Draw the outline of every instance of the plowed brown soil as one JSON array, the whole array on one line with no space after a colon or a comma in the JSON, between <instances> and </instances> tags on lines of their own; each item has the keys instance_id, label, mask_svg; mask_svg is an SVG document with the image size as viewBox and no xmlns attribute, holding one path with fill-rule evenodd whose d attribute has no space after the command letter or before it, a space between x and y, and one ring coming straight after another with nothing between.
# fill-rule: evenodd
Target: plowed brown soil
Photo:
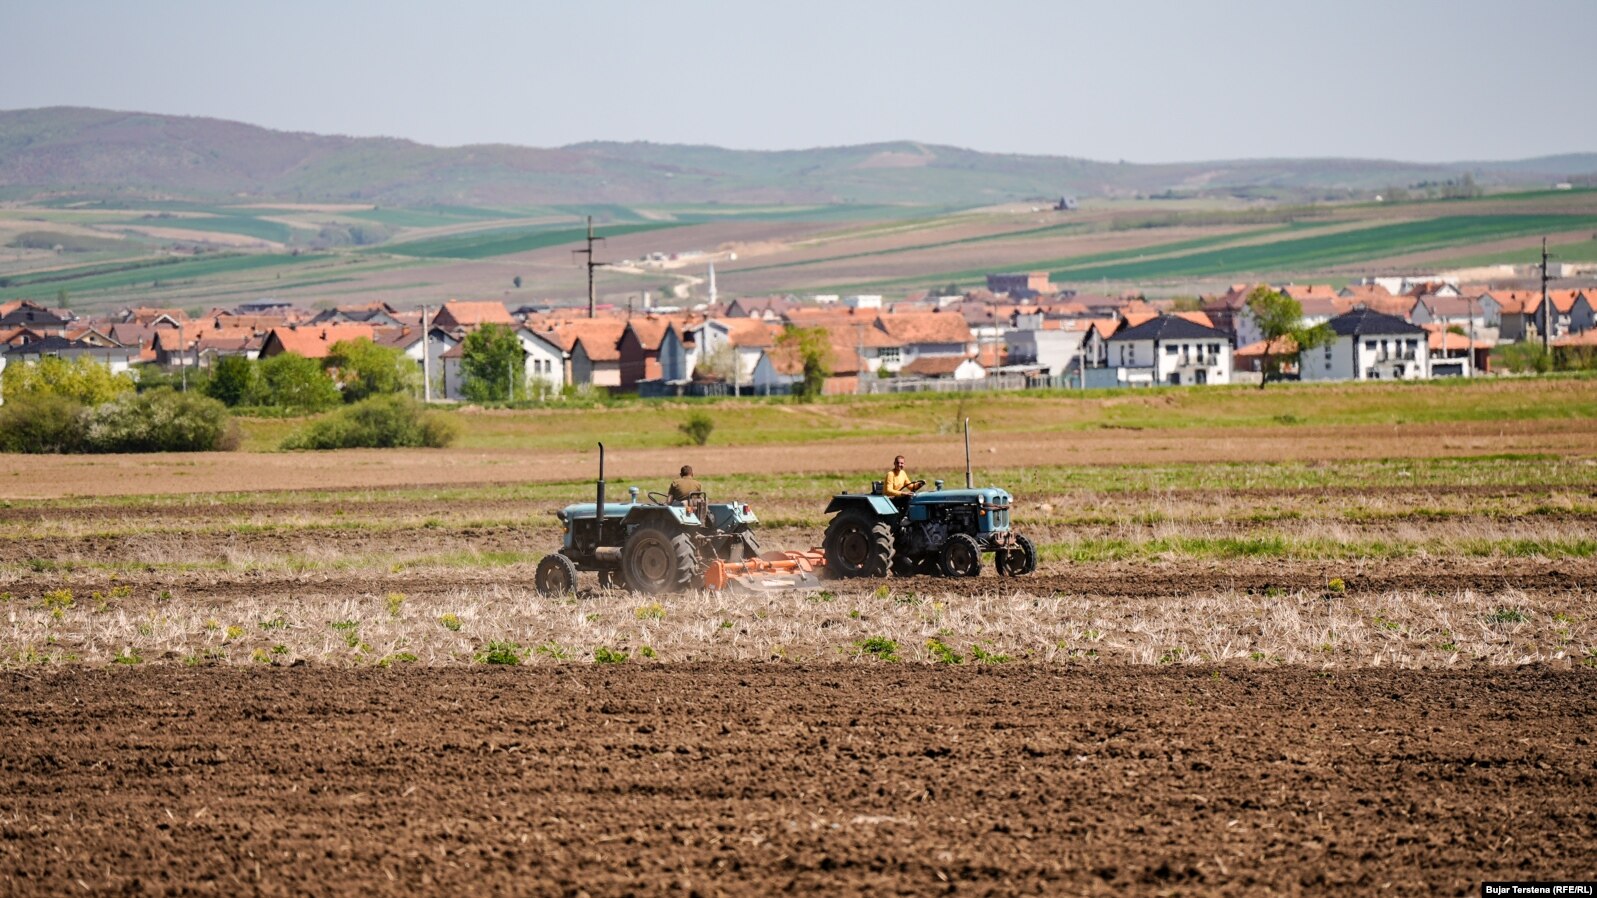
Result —
<instances>
[{"instance_id":1,"label":"plowed brown soil","mask_svg":"<svg viewBox=\"0 0 1597 898\"><path fill-rule=\"evenodd\" d=\"M1588 877L1597 866L1596 671L1537 668L1433 672L1192 669L962 669L885 666L689 665L419 670L76 668L0 675L0 895L97 894L338 895L1183 894L1477 894L1481 879Z\"/></svg>"}]
</instances>

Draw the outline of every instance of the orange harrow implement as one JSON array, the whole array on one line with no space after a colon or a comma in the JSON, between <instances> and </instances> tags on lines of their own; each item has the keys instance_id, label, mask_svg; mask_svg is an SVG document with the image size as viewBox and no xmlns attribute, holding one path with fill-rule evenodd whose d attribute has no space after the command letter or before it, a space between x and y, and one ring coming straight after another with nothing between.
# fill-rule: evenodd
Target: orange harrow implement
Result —
<instances>
[{"instance_id":1,"label":"orange harrow implement","mask_svg":"<svg viewBox=\"0 0 1597 898\"><path fill-rule=\"evenodd\" d=\"M710 561L704 577L705 589L719 590L770 591L819 589L825 569L825 556L821 548L807 551L771 551L743 561Z\"/></svg>"}]
</instances>

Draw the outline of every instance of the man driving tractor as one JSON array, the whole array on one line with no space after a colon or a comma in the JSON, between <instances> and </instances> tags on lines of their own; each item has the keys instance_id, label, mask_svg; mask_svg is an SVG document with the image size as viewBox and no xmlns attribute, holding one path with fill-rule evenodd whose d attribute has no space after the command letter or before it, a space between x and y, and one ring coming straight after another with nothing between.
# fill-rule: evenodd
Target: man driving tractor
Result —
<instances>
[{"instance_id":1,"label":"man driving tractor","mask_svg":"<svg viewBox=\"0 0 1597 898\"><path fill-rule=\"evenodd\" d=\"M892 498L908 497L921 489L926 485L924 480L911 480L905 468L905 457L901 455L895 457L893 467L888 473L883 485L883 491L886 496Z\"/></svg>"},{"instance_id":2,"label":"man driving tractor","mask_svg":"<svg viewBox=\"0 0 1597 898\"><path fill-rule=\"evenodd\" d=\"M671 483L668 490L668 502L672 504L685 502L692 493L704 493L704 487L694 478L693 468L689 465L685 465L680 468L679 478Z\"/></svg>"}]
</instances>

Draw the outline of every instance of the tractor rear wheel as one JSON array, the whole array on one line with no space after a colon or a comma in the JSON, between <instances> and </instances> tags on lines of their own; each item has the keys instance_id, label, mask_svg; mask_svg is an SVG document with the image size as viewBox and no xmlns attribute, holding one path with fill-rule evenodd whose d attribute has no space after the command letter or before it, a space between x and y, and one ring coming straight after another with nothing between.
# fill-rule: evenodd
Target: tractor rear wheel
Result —
<instances>
[{"instance_id":1,"label":"tractor rear wheel","mask_svg":"<svg viewBox=\"0 0 1597 898\"><path fill-rule=\"evenodd\" d=\"M949 577L974 577L979 575L981 568L981 549L976 540L968 534L953 534L944 545L939 556L942 573Z\"/></svg>"},{"instance_id":2,"label":"tractor rear wheel","mask_svg":"<svg viewBox=\"0 0 1597 898\"><path fill-rule=\"evenodd\" d=\"M836 516L828 526L823 543L828 571L843 577L886 577L893 563L894 539L891 526L864 514L847 512Z\"/></svg>"},{"instance_id":3,"label":"tractor rear wheel","mask_svg":"<svg viewBox=\"0 0 1597 898\"><path fill-rule=\"evenodd\" d=\"M558 553L545 556L538 564L535 576L535 585L539 593L546 596L556 596L565 595L575 591L577 580L577 571L575 565L568 557Z\"/></svg>"},{"instance_id":4,"label":"tractor rear wheel","mask_svg":"<svg viewBox=\"0 0 1597 898\"><path fill-rule=\"evenodd\" d=\"M657 528L648 527L637 530L629 537L623 549L621 563L623 576L627 585L635 591L651 594L682 591L689 588L697 571L696 555L690 538L684 534L671 535Z\"/></svg>"},{"instance_id":5,"label":"tractor rear wheel","mask_svg":"<svg viewBox=\"0 0 1597 898\"><path fill-rule=\"evenodd\" d=\"M1017 535L1013 546L1000 549L995 553L995 568L1000 575L1009 576L1021 576L1035 572L1037 560L1035 547L1030 539L1024 536Z\"/></svg>"}]
</instances>

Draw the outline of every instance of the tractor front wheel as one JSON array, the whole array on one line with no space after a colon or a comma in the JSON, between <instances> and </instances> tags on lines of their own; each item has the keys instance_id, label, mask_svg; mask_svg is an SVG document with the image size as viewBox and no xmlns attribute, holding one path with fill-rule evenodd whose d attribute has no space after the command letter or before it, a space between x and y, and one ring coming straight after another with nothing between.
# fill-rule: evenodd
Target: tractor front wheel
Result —
<instances>
[{"instance_id":1,"label":"tractor front wheel","mask_svg":"<svg viewBox=\"0 0 1597 898\"><path fill-rule=\"evenodd\" d=\"M1009 576L1022 576L1035 572L1037 561L1035 547L1028 537L1016 535L1012 546L999 549L994 556L995 568L1000 575Z\"/></svg>"},{"instance_id":2,"label":"tractor front wheel","mask_svg":"<svg viewBox=\"0 0 1597 898\"><path fill-rule=\"evenodd\" d=\"M981 548L973 536L961 533L952 535L944 545L939 557L942 573L949 577L974 577L979 575L981 568Z\"/></svg>"},{"instance_id":3,"label":"tractor front wheel","mask_svg":"<svg viewBox=\"0 0 1597 898\"><path fill-rule=\"evenodd\" d=\"M539 593L546 596L559 596L574 592L577 581L577 569L569 557L557 553L546 556L538 563L535 576L535 585Z\"/></svg>"},{"instance_id":4,"label":"tractor front wheel","mask_svg":"<svg viewBox=\"0 0 1597 898\"><path fill-rule=\"evenodd\" d=\"M884 577L888 575L893 561L894 539L890 525L860 513L843 513L834 518L828 526L823 543L828 570L842 577Z\"/></svg>"},{"instance_id":5,"label":"tractor front wheel","mask_svg":"<svg viewBox=\"0 0 1597 898\"><path fill-rule=\"evenodd\" d=\"M696 556L690 538L683 534L671 535L657 528L642 528L633 533L623 548L621 563L623 576L628 586L635 591L651 594L683 591L690 588L697 569Z\"/></svg>"}]
</instances>

